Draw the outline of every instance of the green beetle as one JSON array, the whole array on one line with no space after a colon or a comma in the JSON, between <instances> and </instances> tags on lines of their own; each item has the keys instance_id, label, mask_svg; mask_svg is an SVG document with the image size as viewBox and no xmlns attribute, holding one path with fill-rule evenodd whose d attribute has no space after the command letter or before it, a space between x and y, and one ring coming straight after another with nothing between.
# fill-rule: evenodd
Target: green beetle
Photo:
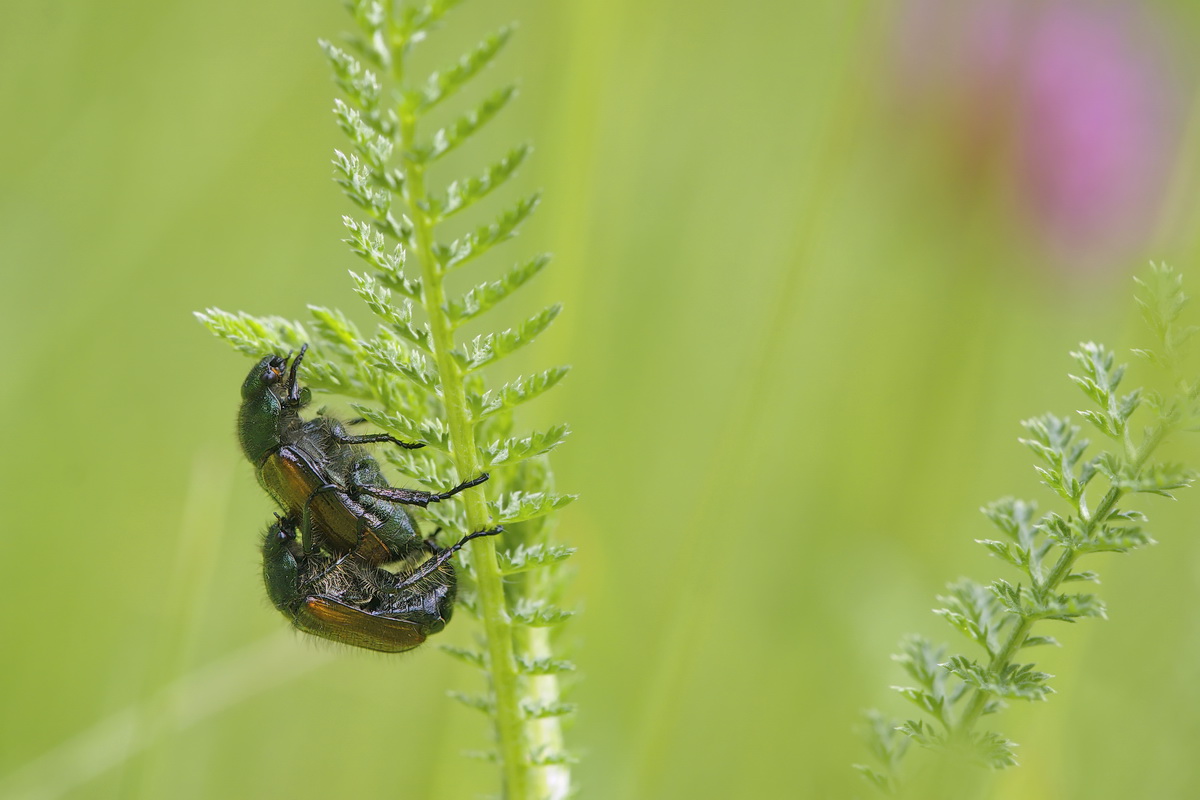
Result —
<instances>
[{"instance_id":1,"label":"green beetle","mask_svg":"<svg viewBox=\"0 0 1200 800\"><path fill-rule=\"evenodd\" d=\"M400 573L379 568L350 553L337 557L305 554L297 537L296 524L288 518L280 518L267 529L262 547L264 585L271 602L301 631L340 643L381 652L403 652L419 646L431 634L441 631L451 618L458 583L450 557L470 539L501 532L500 527L470 534L448 549L425 542L426 560L415 554L406 560Z\"/></svg>"},{"instance_id":2,"label":"green beetle","mask_svg":"<svg viewBox=\"0 0 1200 800\"><path fill-rule=\"evenodd\" d=\"M486 473L439 493L389 487L376 461L359 445L386 441L407 448L419 448L423 444L403 442L387 434L349 435L340 421L327 415L305 420L299 414L309 401L310 393L297 382L297 371L308 346L304 345L288 367L289 356L269 355L257 363L243 382L237 434L244 453L255 467L260 484L290 518L300 521L305 553L312 555L321 546L338 553L352 552L374 565L405 558L421 549L422 538L403 505L423 506L446 499L489 478Z\"/></svg>"}]
</instances>

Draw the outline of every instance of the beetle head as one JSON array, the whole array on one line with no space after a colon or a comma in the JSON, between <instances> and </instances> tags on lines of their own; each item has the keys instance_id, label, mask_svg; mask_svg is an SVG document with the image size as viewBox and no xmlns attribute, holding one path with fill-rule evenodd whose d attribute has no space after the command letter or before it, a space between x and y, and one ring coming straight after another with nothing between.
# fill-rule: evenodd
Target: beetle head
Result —
<instances>
[{"instance_id":1,"label":"beetle head","mask_svg":"<svg viewBox=\"0 0 1200 800\"><path fill-rule=\"evenodd\" d=\"M251 370L243 384L242 395L244 400L251 401L261 397L268 392L280 401L281 405L287 407L298 407L307 402L308 392L299 386L297 378L298 369L308 347L306 342L301 347L293 361L290 352L287 356L271 355L264 358ZM287 363L291 360L290 369Z\"/></svg>"},{"instance_id":2,"label":"beetle head","mask_svg":"<svg viewBox=\"0 0 1200 800\"><path fill-rule=\"evenodd\" d=\"M300 569L296 554L297 545L295 527L290 520L276 516L277 520L267 530L264 536L262 548L263 562L263 577L268 596L277 609L286 613L292 613L301 599L299 585L299 573Z\"/></svg>"}]
</instances>

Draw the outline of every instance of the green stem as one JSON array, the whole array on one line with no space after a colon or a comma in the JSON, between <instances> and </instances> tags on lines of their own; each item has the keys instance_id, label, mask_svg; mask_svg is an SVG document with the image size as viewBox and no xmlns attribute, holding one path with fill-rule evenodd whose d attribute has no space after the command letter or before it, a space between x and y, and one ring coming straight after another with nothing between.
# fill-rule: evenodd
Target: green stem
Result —
<instances>
[{"instance_id":1,"label":"green stem","mask_svg":"<svg viewBox=\"0 0 1200 800\"><path fill-rule=\"evenodd\" d=\"M434 255L433 221L428 214L423 165L408 159L405 173L404 198L412 216L414 243L411 254L419 262L422 275L423 301L429 321L455 466L459 480L465 480L482 472L475 440L474 428L467 403L463 372L452 353L455 347L453 328L448 318L443 267ZM513 646L513 627L508 612L493 538L485 537L472 543L472 561L478 586L479 608L487 641L499 755L504 777L504 796L515 800L526 797L528 765L524 756L523 727L517 671ZM477 531L493 526L483 490L467 490L463 495L470 530ZM400 146L406 153L414 146L416 121L411 110L401 113Z\"/></svg>"}]
</instances>

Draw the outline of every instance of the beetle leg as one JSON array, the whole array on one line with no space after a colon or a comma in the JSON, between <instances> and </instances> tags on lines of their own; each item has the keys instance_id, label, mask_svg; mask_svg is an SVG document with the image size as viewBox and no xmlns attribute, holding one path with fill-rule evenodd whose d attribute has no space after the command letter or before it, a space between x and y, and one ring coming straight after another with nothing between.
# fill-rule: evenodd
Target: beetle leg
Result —
<instances>
[{"instance_id":1,"label":"beetle leg","mask_svg":"<svg viewBox=\"0 0 1200 800\"><path fill-rule=\"evenodd\" d=\"M335 430L332 433L333 438L340 443L345 444L363 444L385 442L390 442L406 449L416 449L424 447L424 443L405 442L387 434L347 435Z\"/></svg>"},{"instance_id":2,"label":"beetle leg","mask_svg":"<svg viewBox=\"0 0 1200 800\"><path fill-rule=\"evenodd\" d=\"M433 502L439 502L449 498L468 488L481 484L489 479L489 473L483 473L477 477L462 483L445 492L437 493L365 484L359 484L354 487L354 491L399 503L424 507Z\"/></svg>"},{"instance_id":3,"label":"beetle leg","mask_svg":"<svg viewBox=\"0 0 1200 800\"><path fill-rule=\"evenodd\" d=\"M427 560L412 572L405 576L393 589L400 590L416 583L436 571L470 540L485 536L498 535L504 531L503 526L496 526L489 529L473 532L465 536L455 544L438 552L434 557Z\"/></svg>"},{"instance_id":4,"label":"beetle leg","mask_svg":"<svg viewBox=\"0 0 1200 800\"><path fill-rule=\"evenodd\" d=\"M314 541L311 505L315 497L319 494L330 491L340 491L342 487L332 484L323 484L312 491L307 497L302 512L300 530L304 553L311 555L317 549Z\"/></svg>"}]
</instances>

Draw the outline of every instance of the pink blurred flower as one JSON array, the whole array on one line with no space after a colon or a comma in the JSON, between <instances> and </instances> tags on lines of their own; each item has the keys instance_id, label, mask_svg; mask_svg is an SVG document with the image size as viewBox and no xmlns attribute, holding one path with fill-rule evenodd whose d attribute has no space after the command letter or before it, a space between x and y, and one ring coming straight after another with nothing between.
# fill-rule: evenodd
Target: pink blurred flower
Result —
<instances>
[{"instance_id":1,"label":"pink blurred flower","mask_svg":"<svg viewBox=\"0 0 1200 800\"><path fill-rule=\"evenodd\" d=\"M1076 0L910 0L902 18L899 89L918 109L932 102L941 109L938 122L956 130L945 131L970 162L999 168L970 170L973 177L999 172L1011 199L1013 213L1057 259L1084 265L1121 261L1146 241L1162 200L1177 124L1172 113L1171 76L1160 29L1142 4Z\"/></svg>"}]
</instances>

